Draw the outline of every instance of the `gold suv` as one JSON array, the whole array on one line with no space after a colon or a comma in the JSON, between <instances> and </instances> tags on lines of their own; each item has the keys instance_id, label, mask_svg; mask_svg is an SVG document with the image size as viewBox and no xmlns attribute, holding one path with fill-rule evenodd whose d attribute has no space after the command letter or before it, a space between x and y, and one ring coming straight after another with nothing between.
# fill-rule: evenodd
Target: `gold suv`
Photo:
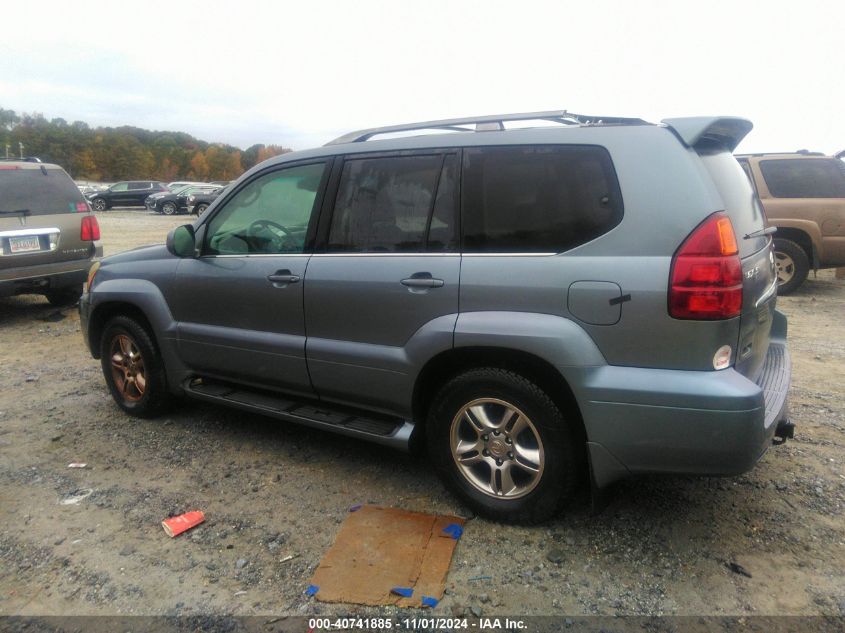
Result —
<instances>
[{"instance_id":1,"label":"gold suv","mask_svg":"<svg viewBox=\"0 0 845 633\"><path fill-rule=\"evenodd\" d=\"M801 285L811 269L835 268L845 266L845 164L840 158L812 152L801 151L790 153L738 155L737 158L756 189L770 224L777 227L774 243L780 295L789 294Z\"/></svg>"}]
</instances>

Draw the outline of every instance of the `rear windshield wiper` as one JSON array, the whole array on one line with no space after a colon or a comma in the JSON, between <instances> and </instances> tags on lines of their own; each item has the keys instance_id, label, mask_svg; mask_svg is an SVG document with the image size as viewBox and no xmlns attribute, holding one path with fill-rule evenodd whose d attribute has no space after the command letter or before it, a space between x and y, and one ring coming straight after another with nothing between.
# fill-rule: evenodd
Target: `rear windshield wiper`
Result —
<instances>
[{"instance_id":1,"label":"rear windshield wiper","mask_svg":"<svg viewBox=\"0 0 845 633\"><path fill-rule=\"evenodd\" d=\"M28 209L20 209L18 210L0 210L0 214L5 215L19 214L25 216L31 215L31 211Z\"/></svg>"},{"instance_id":2,"label":"rear windshield wiper","mask_svg":"<svg viewBox=\"0 0 845 633\"><path fill-rule=\"evenodd\" d=\"M766 235L770 235L775 233L778 229L774 225L766 228L746 234L743 239L750 239Z\"/></svg>"}]
</instances>

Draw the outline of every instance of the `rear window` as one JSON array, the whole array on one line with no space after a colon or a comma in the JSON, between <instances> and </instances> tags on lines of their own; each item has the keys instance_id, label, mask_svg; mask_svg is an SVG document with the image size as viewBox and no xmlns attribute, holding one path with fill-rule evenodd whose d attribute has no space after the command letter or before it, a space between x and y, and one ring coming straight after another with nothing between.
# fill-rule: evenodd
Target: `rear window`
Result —
<instances>
[{"instance_id":1,"label":"rear window","mask_svg":"<svg viewBox=\"0 0 845 633\"><path fill-rule=\"evenodd\" d=\"M492 253L555 253L565 251L585 243L609 231L621 221L623 213L621 193L609 154L604 148L588 146L510 146L465 149L463 188L463 247L465 252Z\"/></svg>"},{"instance_id":2,"label":"rear window","mask_svg":"<svg viewBox=\"0 0 845 633\"><path fill-rule=\"evenodd\" d=\"M836 198L845 197L845 166L838 160L819 158L821 159L772 159L760 161L760 168L772 196L787 198Z\"/></svg>"},{"instance_id":3,"label":"rear window","mask_svg":"<svg viewBox=\"0 0 845 633\"><path fill-rule=\"evenodd\" d=\"M767 222L763 208L746 173L732 154L726 151L715 151L711 153L701 153L700 157L714 182L720 194L735 231L741 258L755 253L768 244L768 236L744 239L746 235L766 228Z\"/></svg>"},{"instance_id":4,"label":"rear window","mask_svg":"<svg viewBox=\"0 0 845 633\"><path fill-rule=\"evenodd\" d=\"M69 213L87 212L89 208L76 185L65 172L59 169L5 169L0 169L0 215L17 211L25 211L30 215L47 215Z\"/></svg>"}]
</instances>

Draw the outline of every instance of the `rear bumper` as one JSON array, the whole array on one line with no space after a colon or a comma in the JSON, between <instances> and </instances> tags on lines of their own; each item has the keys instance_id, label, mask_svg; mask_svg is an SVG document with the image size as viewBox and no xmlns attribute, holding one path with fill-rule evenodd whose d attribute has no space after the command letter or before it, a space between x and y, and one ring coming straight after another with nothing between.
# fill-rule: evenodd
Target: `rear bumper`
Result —
<instances>
[{"instance_id":1,"label":"rear bumper","mask_svg":"<svg viewBox=\"0 0 845 633\"><path fill-rule=\"evenodd\" d=\"M89 259L68 261L0 270L0 297L22 294L36 294L45 292L52 289L58 289L85 282L91 265L102 256L102 246L96 246L94 258Z\"/></svg>"},{"instance_id":2,"label":"rear bumper","mask_svg":"<svg viewBox=\"0 0 845 633\"><path fill-rule=\"evenodd\" d=\"M756 383L732 369L708 372L660 370L606 366L590 370L578 394L587 431L590 454L596 485L601 486L630 474L645 473L667 473L709 475L735 475L751 469L771 445L778 426L788 415L788 393L791 377L791 361L785 339L785 317L779 314L776 320L782 320L784 338L773 337L762 372Z\"/></svg>"}]
</instances>

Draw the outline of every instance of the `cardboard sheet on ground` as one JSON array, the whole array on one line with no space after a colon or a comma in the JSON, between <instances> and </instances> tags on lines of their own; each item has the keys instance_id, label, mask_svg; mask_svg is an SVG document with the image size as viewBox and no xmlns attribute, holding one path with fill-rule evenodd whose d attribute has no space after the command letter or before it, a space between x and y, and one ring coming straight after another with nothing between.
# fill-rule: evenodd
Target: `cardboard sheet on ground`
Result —
<instances>
[{"instance_id":1,"label":"cardboard sheet on ground","mask_svg":"<svg viewBox=\"0 0 845 633\"><path fill-rule=\"evenodd\" d=\"M452 525L463 526L464 520L458 517L433 515L375 506L365 506L349 514L329 551L325 554L311 581L317 599L327 602L343 602L370 605L426 606L424 596L440 601L444 592L446 577L457 540L454 536L454 528L444 531ZM395 588L407 588L414 591L409 598L390 593Z\"/></svg>"}]
</instances>

